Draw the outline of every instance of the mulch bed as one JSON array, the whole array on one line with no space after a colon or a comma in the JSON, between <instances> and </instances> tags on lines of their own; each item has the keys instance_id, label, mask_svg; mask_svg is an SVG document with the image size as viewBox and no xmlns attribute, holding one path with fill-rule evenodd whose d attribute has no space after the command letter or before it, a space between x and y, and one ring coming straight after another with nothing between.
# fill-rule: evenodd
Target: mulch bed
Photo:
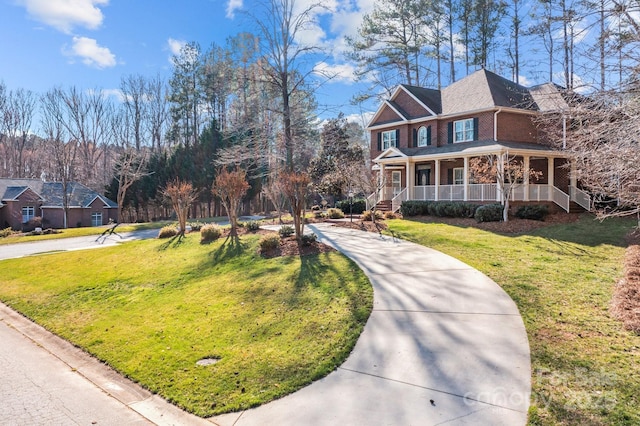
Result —
<instances>
[{"instance_id":1,"label":"mulch bed","mask_svg":"<svg viewBox=\"0 0 640 426\"><path fill-rule=\"evenodd\" d=\"M625 254L624 265L624 277L617 283L612 303L612 312L614 316L624 324L625 328L640 335L640 230L637 229L627 236L628 247Z\"/></svg>"}]
</instances>

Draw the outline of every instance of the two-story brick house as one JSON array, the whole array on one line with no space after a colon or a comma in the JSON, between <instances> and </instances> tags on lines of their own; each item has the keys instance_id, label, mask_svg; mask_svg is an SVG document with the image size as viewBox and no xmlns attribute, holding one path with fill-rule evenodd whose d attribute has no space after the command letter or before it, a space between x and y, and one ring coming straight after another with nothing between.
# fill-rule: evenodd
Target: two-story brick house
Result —
<instances>
[{"instance_id":1,"label":"two-story brick house","mask_svg":"<svg viewBox=\"0 0 640 426\"><path fill-rule=\"evenodd\" d=\"M378 198L397 210L403 200L453 200L487 202L501 201L499 184L474 184L469 165L471 158L495 155L518 159L527 169L536 171L536 179L525 178L512 194L512 201L554 203L568 212L572 200L588 209L589 197L577 188L577 184L572 177L569 157L561 151L541 143L534 119L538 113L551 111L560 112L567 106L562 93L556 85L549 84L528 88L482 69L440 90L404 85L400 85L389 99L382 103L368 126L371 138L371 156L374 169L385 177L385 187Z\"/></svg>"}]
</instances>

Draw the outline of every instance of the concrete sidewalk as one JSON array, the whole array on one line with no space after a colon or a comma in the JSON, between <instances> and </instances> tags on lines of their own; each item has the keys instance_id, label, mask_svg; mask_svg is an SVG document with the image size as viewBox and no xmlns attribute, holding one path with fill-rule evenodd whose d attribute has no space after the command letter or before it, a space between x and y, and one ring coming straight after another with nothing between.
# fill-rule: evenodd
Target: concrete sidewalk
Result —
<instances>
[{"instance_id":1,"label":"concrete sidewalk","mask_svg":"<svg viewBox=\"0 0 640 426\"><path fill-rule=\"evenodd\" d=\"M376 234L319 224L308 226L323 242L333 246L355 261L366 273L374 286L374 307L370 318L352 353L343 365L326 377L293 394L255 409L215 417L209 420L224 426L269 425L521 425L526 424L530 393L530 357L527 337L523 323L515 304L501 288L486 276L465 264L436 251L408 242Z\"/></svg>"}]
</instances>

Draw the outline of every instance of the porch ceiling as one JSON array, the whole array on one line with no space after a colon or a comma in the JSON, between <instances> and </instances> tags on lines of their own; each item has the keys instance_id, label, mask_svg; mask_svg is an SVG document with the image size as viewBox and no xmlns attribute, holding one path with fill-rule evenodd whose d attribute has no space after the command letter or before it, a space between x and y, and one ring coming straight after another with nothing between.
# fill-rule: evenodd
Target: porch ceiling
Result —
<instances>
[{"instance_id":1,"label":"porch ceiling","mask_svg":"<svg viewBox=\"0 0 640 426\"><path fill-rule=\"evenodd\" d=\"M554 157L565 158L567 156L561 152L546 146L535 144L487 140L452 144L436 147L432 146L415 148L394 148L404 156L386 157L382 155L375 159L374 162L388 164L406 164L407 161L414 162L420 161L441 160L456 158L472 157L491 154L499 154L507 152L514 155L526 155L538 157Z\"/></svg>"}]
</instances>

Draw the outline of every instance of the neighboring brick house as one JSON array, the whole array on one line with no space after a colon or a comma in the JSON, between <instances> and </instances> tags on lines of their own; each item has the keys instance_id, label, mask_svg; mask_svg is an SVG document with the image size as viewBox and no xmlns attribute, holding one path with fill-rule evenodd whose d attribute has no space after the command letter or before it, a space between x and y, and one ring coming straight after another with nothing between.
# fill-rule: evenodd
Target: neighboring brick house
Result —
<instances>
[{"instance_id":1,"label":"neighboring brick house","mask_svg":"<svg viewBox=\"0 0 640 426\"><path fill-rule=\"evenodd\" d=\"M486 70L481 69L441 90L437 90L405 85L400 85L389 99L382 103L368 126L371 138L371 157L374 169L386 177L386 184L378 199L395 211L404 200L452 200L486 202L494 202L502 200L497 184L475 184L469 166L470 159L490 155L506 155L522 162L525 167L538 172L534 183L527 177L515 188L511 200L518 202L550 202L569 212L572 200L587 209L590 201L587 194L579 190L573 175L569 158L565 153L540 142L534 119L541 112L560 112L567 105L559 88L551 83L531 88L527 88Z\"/></svg>"},{"instance_id":2,"label":"neighboring brick house","mask_svg":"<svg viewBox=\"0 0 640 426\"><path fill-rule=\"evenodd\" d=\"M40 217L43 228L64 228L63 190L61 182L46 182L36 179L14 179L0 178L0 229L8 227L20 230L33 223L33 218ZM69 203L67 222L67 227L73 227L98 226L106 224L111 220L117 223L117 204L100 194L77 182L72 182L68 185Z\"/></svg>"}]
</instances>

